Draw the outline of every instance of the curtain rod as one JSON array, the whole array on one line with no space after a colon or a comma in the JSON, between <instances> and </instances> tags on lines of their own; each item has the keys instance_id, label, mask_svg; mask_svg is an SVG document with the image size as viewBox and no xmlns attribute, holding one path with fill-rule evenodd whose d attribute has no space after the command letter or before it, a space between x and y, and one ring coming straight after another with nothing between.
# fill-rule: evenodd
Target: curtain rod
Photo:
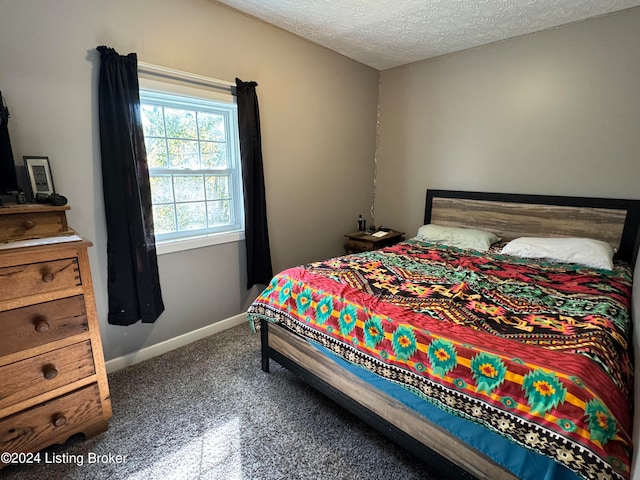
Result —
<instances>
[{"instance_id":1,"label":"curtain rod","mask_svg":"<svg viewBox=\"0 0 640 480\"><path fill-rule=\"evenodd\" d=\"M200 75L155 65L142 62L138 62L138 71L152 75L161 76L193 83L230 91L234 96L235 94L236 84L235 83L208 77Z\"/></svg>"}]
</instances>

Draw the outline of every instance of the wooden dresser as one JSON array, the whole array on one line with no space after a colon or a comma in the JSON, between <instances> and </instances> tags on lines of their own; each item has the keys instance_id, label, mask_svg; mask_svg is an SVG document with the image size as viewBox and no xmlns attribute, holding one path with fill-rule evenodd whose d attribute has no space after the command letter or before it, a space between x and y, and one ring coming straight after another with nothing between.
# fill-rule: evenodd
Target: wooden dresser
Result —
<instances>
[{"instance_id":1,"label":"wooden dresser","mask_svg":"<svg viewBox=\"0 0 640 480\"><path fill-rule=\"evenodd\" d=\"M0 452L36 452L52 444L63 443L71 436L80 432L89 437L106 430L112 413L87 250L91 243L81 238L68 228L65 213L68 208L43 205L11 205L0 208Z\"/></svg>"}]
</instances>

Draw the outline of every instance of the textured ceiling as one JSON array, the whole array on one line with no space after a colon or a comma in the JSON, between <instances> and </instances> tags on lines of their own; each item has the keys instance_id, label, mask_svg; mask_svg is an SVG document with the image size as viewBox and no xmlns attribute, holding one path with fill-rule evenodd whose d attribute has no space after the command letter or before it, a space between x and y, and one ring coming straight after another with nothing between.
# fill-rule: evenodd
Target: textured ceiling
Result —
<instances>
[{"instance_id":1,"label":"textured ceiling","mask_svg":"<svg viewBox=\"0 0 640 480\"><path fill-rule=\"evenodd\" d=\"M505 39L570 23L640 5L640 0L477 0L473 1L451 0L213 0L293 33L377 69L381 70Z\"/></svg>"}]
</instances>

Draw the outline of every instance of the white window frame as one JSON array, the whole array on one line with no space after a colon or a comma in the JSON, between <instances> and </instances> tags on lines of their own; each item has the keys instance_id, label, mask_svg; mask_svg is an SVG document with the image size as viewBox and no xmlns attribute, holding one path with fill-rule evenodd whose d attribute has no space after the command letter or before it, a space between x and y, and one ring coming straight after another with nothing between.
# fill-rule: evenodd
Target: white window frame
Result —
<instances>
[{"instance_id":1,"label":"white window frame","mask_svg":"<svg viewBox=\"0 0 640 480\"><path fill-rule=\"evenodd\" d=\"M205 232L197 231L192 234L187 233L178 236L166 235L156 236L156 250L159 255L244 240L244 211L242 178L238 137L238 128L236 102L236 97L230 93L222 93L206 88L196 88L184 85L179 82L159 81L147 78L139 77L141 103L149 103L172 107L181 107L197 109L200 99L223 103L229 112L229 123L225 125L227 134L227 142L230 164L229 168L223 171L230 173L231 181L230 187L232 199L232 207L236 218L233 226ZM150 168L148 173L161 173L160 169ZM200 171L184 169L185 173ZM231 105L235 106L229 109Z\"/></svg>"}]
</instances>

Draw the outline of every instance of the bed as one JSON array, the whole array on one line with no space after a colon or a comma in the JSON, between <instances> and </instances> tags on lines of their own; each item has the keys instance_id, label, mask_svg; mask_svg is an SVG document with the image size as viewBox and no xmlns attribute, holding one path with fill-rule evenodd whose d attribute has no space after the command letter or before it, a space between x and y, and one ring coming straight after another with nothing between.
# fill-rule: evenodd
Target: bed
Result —
<instances>
[{"instance_id":1,"label":"bed","mask_svg":"<svg viewBox=\"0 0 640 480\"><path fill-rule=\"evenodd\" d=\"M637 256L640 201L612 199L427 190L424 222L449 232L470 231L491 232L487 250L447 241L442 243L428 233L380 250L348 255L285 270L277 275L247 311L250 324L261 331L262 369L268 373L271 358L431 465L443 478L526 479L629 478L632 451L633 361L630 312L632 271ZM524 258L522 252L502 248L512 240L526 238L590 238L616 252L613 265L573 259Z\"/></svg>"}]
</instances>

